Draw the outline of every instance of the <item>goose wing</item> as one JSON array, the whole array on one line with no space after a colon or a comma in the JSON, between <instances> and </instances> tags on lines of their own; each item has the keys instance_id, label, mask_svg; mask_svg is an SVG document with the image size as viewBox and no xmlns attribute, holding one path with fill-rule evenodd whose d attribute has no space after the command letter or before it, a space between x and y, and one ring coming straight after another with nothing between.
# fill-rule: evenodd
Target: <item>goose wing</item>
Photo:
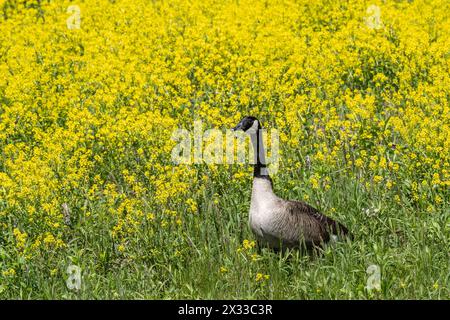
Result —
<instances>
[{"instance_id":1,"label":"goose wing","mask_svg":"<svg viewBox=\"0 0 450 320\"><path fill-rule=\"evenodd\" d=\"M286 211L289 216L290 223L294 228L298 230L300 229L303 235L305 242L317 245L323 242L328 242L330 238L330 234L334 234L336 235L341 234L345 235L349 232L346 227L323 214L315 208L302 201L286 201Z\"/></svg>"}]
</instances>

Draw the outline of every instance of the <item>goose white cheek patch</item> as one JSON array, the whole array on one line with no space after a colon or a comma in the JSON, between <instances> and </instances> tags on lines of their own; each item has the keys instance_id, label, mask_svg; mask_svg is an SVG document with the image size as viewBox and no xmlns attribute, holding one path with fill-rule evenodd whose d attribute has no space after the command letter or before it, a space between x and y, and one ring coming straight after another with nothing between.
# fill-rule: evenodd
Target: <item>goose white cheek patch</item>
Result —
<instances>
[{"instance_id":1,"label":"goose white cheek patch","mask_svg":"<svg viewBox=\"0 0 450 320\"><path fill-rule=\"evenodd\" d=\"M258 122L259 121L255 120L252 125L246 132L248 134L256 134L258 130Z\"/></svg>"}]
</instances>

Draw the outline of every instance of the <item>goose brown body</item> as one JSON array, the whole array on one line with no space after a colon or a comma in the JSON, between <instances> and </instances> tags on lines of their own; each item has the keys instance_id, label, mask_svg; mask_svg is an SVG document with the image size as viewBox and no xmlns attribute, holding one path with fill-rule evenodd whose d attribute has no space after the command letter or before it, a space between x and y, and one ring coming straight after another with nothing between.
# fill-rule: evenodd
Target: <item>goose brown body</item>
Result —
<instances>
[{"instance_id":1,"label":"goose brown body","mask_svg":"<svg viewBox=\"0 0 450 320\"><path fill-rule=\"evenodd\" d=\"M313 207L302 201L293 201L281 199L274 194L272 190L272 184L269 178L262 178L254 177L252 196L249 217L249 223L253 232L257 237L260 244L269 246L270 248L277 249L284 247L292 248L299 247L303 244L308 248L319 246L329 241L332 235L341 236L347 235L348 231L346 227L321 213Z\"/></svg>"}]
</instances>

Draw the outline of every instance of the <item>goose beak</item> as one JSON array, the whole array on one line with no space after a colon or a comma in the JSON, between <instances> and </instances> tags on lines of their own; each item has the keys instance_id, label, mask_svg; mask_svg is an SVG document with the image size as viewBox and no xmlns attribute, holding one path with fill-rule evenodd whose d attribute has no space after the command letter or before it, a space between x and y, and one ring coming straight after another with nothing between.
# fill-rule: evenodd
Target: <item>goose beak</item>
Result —
<instances>
[{"instance_id":1,"label":"goose beak","mask_svg":"<svg viewBox=\"0 0 450 320\"><path fill-rule=\"evenodd\" d=\"M240 123L235 127L230 130L235 131L242 130L242 124Z\"/></svg>"}]
</instances>

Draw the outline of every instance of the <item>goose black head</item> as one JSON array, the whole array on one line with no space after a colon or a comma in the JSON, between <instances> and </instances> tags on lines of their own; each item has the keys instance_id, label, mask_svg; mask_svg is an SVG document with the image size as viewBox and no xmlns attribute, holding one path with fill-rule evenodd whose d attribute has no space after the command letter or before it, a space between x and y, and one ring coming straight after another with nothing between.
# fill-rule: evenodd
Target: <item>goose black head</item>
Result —
<instances>
[{"instance_id":1,"label":"goose black head","mask_svg":"<svg viewBox=\"0 0 450 320\"><path fill-rule=\"evenodd\" d=\"M260 127L259 120L254 117L250 116L246 116L237 124L238 125L231 130L236 131L241 130L249 134L253 133L256 133L257 131Z\"/></svg>"}]
</instances>

